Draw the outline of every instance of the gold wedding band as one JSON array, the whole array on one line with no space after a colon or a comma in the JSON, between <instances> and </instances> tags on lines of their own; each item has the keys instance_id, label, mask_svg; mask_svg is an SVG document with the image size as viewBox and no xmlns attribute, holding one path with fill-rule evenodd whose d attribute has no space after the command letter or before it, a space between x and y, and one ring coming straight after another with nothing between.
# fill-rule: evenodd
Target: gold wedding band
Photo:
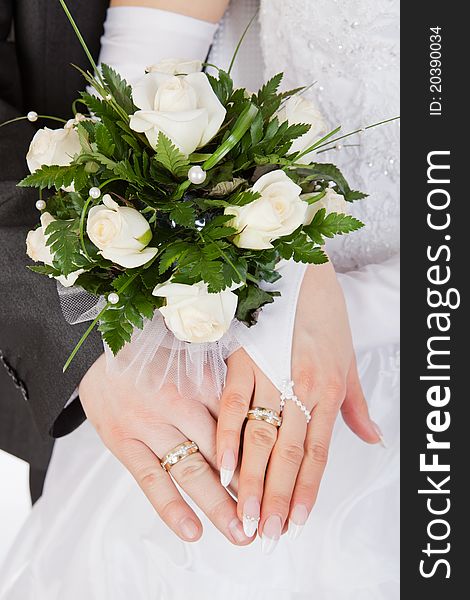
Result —
<instances>
[{"instance_id":1,"label":"gold wedding band","mask_svg":"<svg viewBox=\"0 0 470 600\"><path fill-rule=\"evenodd\" d=\"M275 426L278 429L282 424L282 417L280 413L272 409L261 407L254 407L248 411L247 416L247 420L254 420L263 421Z\"/></svg>"},{"instance_id":2,"label":"gold wedding band","mask_svg":"<svg viewBox=\"0 0 470 600\"><path fill-rule=\"evenodd\" d=\"M189 440L178 445L168 452L164 457L161 462L161 466L165 471L170 472L171 468L176 464L182 460L193 454L197 453L199 449L196 443Z\"/></svg>"}]
</instances>

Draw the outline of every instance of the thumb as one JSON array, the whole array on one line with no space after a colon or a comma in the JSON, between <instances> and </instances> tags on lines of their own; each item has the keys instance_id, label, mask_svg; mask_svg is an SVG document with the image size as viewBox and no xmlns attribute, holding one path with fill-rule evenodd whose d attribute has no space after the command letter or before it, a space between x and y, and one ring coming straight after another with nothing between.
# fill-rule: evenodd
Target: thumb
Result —
<instances>
[{"instance_id":1,"label":"thumb","mask_svg":"<svg viewBox=\"0 0 470 600\"><path fill-rule=\"evenodd\" d=\"M344 421L348 426L359 438L368 443L375 444L379 443L385 447L383 436L377 424L371 420L359 377L357 370L356 359L354 359L347 377L347 387L345 399L342 405L341 410Z\"/></svg>"}]
</instances>

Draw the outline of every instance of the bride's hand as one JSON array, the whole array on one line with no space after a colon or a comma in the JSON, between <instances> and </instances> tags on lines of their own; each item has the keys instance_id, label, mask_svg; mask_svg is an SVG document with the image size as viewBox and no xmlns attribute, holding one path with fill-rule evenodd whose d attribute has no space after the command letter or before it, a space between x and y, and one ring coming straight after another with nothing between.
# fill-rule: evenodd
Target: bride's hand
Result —
<instances>
[{"instance_id":1,"label":"bride's hand","mask_svg":"<svg viewBox=\"0 0 470 600\"><path fill-rule=\"evenodd\" d=\"M238 513L247 534L253 535L256 530L256 519L260 517L258 530L263 538L263 548L267 553L273 548L289 520L290 533L295 537L305 523L314 504L327 460L329 445L335 420L340 409L346 423L363 441L377 444L381 439L377 425L370 419L358 375L344 298L332 265L328 264L309 268L304 278L297 308L293 343L292 370L295 394L311 413L311 422L307 424L306 414L291 400L287 400L280 429L263 421L247 420L243 438L243 448L238 489ZM249 407L265 407L279 411L280 401L279 392L242 349L229 357L226 387L222 397L217 430L217 458L222 480L226 484L236 466L242 430Z\"/></svg>"},{"instance_id":2,"label":"bride's hand","mask_svg":"<svg viewBox=\"0 0 470 600\"><path fill-rule=\"evenodd\" d=\"M173 481L172 477L203 511L217 528L235 545L246 545L250 540L245 536L237 515L235 502L221 484L215 470L215 460L216 422L210 411L215 414L216 400L204 397L205 405L197 399L188 399L180 396L174 386L167 385L157 393L135 389L132 376L121 375L112 377L107 374L105 357L103 354L92 366L80 383L79 394L85 413L105 444L131 473L163 521L184 541L196 541L202 535L202 525L195 513L183 499ZM191 455L171 467L171 476L160 466L160 459L173 448L188 439L195 440L201 451Z\"/></svg>"}]
</instances>

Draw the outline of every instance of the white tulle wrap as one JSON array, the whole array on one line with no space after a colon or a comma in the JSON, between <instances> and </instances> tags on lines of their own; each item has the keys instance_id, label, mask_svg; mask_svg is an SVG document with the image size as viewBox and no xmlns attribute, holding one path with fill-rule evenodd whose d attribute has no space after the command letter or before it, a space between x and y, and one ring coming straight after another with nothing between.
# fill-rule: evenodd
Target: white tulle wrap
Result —
<instances>
[{"instance_id":1,"label":"white tulle wrap","mask_svg":"<svg viewBox=\"0 0 470 600\"><path fill-rule=\"evenodd\" d=\"M216 343L189 343L178 340L166 326L161 313L156 309L153 320L146 320L142 330L135 329L130 342L115 356L106 344L104 345L109 373L129 376L135 379L136 388L159 390L165 384L175 385L180 394L188 398L202 392L220 396L225 382L227 357L237 349L243 347L279 390L283 388L284 382L290 379L291 350L297 300L306 265L282 261L278 268L282 278L273 284L262 284L264 289L282 293L272 304L265 306L260 312L257 324L250 328L235 319L228 332ZM67 323L75 324L94 320L106 304L104 297L93 296L78 286L67 288L58 283L58 292L62 310Z\"/></svg>"}]
</instances>

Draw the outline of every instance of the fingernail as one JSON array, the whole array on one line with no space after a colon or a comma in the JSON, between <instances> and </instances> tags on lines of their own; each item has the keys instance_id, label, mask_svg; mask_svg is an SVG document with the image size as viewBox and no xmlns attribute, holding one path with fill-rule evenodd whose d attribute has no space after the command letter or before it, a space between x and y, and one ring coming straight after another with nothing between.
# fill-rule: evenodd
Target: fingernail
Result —
<instances>
[{"instance_id":1,"label":"fingernail","mask_svg":"<svg viewBox=\"0 0 470 600\"><path fill-rule=\"evenodd\" d=\"M183 537L189 541L193 541L199 537L199 528L196 522L190 518L186 518L181 522L180 529Z\"/></svg>"},{"instance_id":2,"label":"fingernail","mask_svg":"<svg viewBox=\"0 0 470 600\"><path fill-rule=\"evenodd\" d=\"M235 455L232 450L225 450L222 456L220 472L220 479L221 483L224 487L228 487L233 477L236 465Z\"/></svg>"},{"instance_id":3,"label":"fingernail","mask_svg":"<svg viewBox=\"0 0 470 600\"><path fill-rule=\"evenodd\" d=\"M262 541L262 552L267 555L271 554L276 546L281 535L282 527L282 523L280 517L277 515L271 515L266 521L263 526Z\"/></svg>"},{"instance_id":4,"label":"fingernail","mask_svg":"<svg viewBox=\"0 0 470 600\"><path fill-rule=\"evenodd\" d=\"M233 539L237 543L243 543L247 541L247 537L244 532L241 522L235 517L229 524L229 529Z\"/></svg>"},{"instance_id":5,"label":"fingernail","mask_svg":"<svg viewBox=\"0 0 470 600\"><path fill-rule=\"evenodd\" d=\"M387 447L388 447L386 443L382 432L379 426L373 421L371 421L372 426L374 430L378 436L380 440L380 444L383 448L387 449Z\"/></svg>"},{"instance_id":6,"label":"fingernail","mask_svg":"<svg viewBox=\"0 0 470 600\"><path fill-rule=\"evenodd\" d=\"M243 508L243 528L246 535L250 538L254 535L257 529L260 516L260 505L259 501L256 497L252 496L245 501Z\"/></svg>"},{"instance_id":7,"label":"fingernail","mask_svg":"<svg viewBox=\"0 0 470 600\"><path fill-rule=\"evenodd\" d=\"M289 523L287 535L292 541L297 539L299 537L308 518L309 514L307 507L299 504L295 506L293 510L289 519Z\"/></svg>"}]
</instances>

